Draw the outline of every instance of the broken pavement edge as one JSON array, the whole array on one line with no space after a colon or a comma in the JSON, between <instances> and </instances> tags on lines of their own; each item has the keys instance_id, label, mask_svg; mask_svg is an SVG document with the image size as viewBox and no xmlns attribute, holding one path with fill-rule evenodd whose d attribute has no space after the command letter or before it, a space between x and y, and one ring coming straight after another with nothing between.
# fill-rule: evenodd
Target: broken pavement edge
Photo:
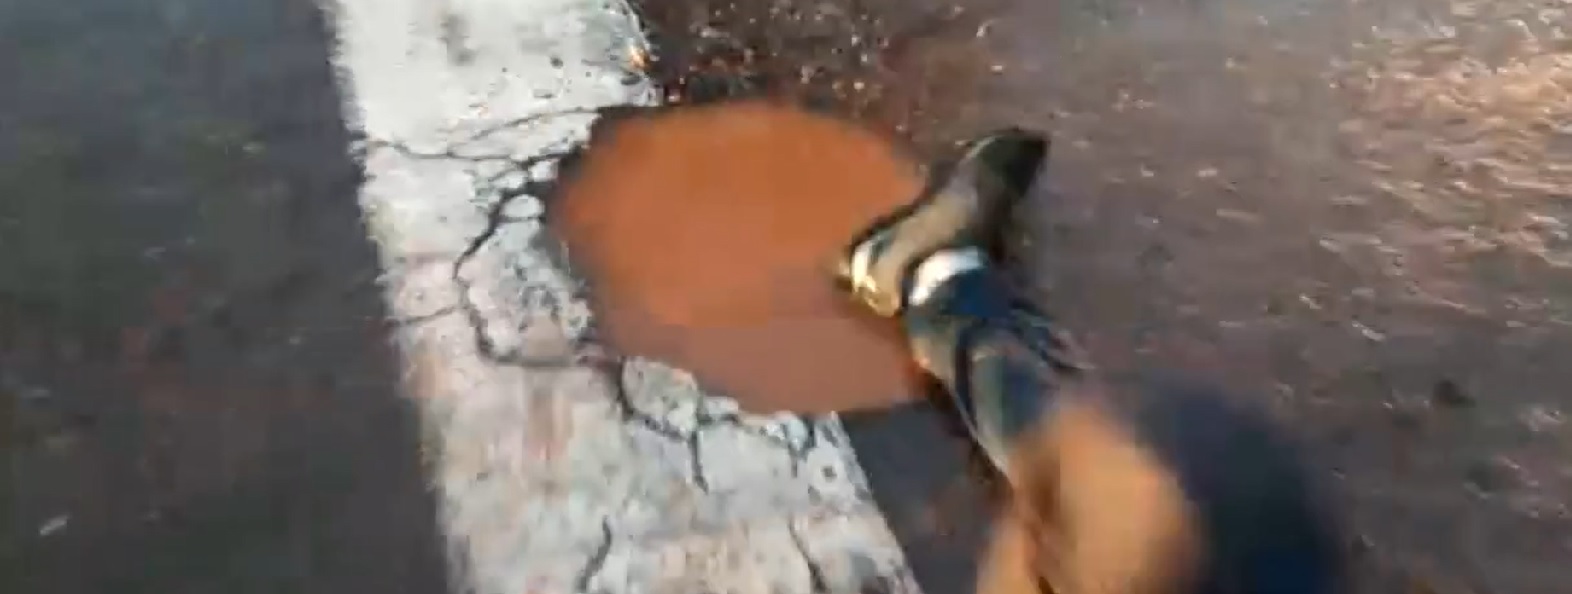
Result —
<instances>
[{"instance_id":1,"label":"broken pavement edge","mask_svg":"<svg viewBox=\"0 0 1572 594\"><path fill-rule=\"evenodd\" d=\"M657 93L631 62L645 43L633 12L622 0L339 0L326 6L340 44L335 57L350 126L363 136L361 206L384 265L383 284L404 359L406 395L422 410L429 474L441 502L454 590L491 594L579 592L919 592L836 417L744 415L731 400L701 393L689 375L646 360L610 360L593 344L591 316L580 285L560 262L557 245L539 221L557 160L583 142L598 108L655 104Z\"/></svg>"}]
</instances>

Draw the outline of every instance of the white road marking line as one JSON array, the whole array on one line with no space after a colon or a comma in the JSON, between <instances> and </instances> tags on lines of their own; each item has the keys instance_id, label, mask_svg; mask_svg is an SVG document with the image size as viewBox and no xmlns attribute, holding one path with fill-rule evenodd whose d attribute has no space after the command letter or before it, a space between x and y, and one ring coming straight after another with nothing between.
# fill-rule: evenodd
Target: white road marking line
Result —
<instances>
[{"instance_id":1,"label":"white road marking line","mask_svg":"<svg viewBox=\"0 0 1572 594\"><path fill-rule=\"evenodd\" d=\"M517 190L528 180L550 178L554 163L541 157L581 143L597 106L654 103L654 90L624 62L642 53L643 37L623 0L329 0L340 45L335 59L347 101L346 118L366 137L361 204L382 258L387 299L403 324L398 338L406 360L408 396L422 407L433 474L451 547L455 588L490 594L590 592L859 592L875 582L883 592L919 592L868 490L838 419L742 416L730 401L701 395L686 375L649 362L633 362L616 373L568 362L590 319L576 283L553 259L538 221L539 198Z\"/></svg>"}]
</instances>

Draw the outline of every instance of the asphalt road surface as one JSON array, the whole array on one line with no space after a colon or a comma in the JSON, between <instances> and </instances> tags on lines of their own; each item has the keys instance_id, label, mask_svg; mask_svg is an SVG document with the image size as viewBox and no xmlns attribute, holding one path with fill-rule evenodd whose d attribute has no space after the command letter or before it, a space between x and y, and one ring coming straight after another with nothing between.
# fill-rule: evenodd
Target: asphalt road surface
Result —
<instances>
[{"instance_id":1,"label":"asphalt road surface","mask_svg":"<svg viewBox=\"0 0 1572 594\"><path fill-rule=\"evenodd\" d=\"M1306 434L1347 508L1366 591L1550 593L1572 578L1561 562L1572 554L1565 412L1572 350L1563 221L1572 164L1568 5L1557 0L1352 2L1308 0L862 2L701 1L643 5L660 57L650 73L674 101L773 91L836 107L929 149L1001 122L1046 126L1059 141L1029 274L1109 370L1179 369L1227 384ZM405 399L378 277L383 273L354 197L361 181L332 66L329 19L311 1L0 2L0 75L17 83L0 88L0 438L5 454L0 585L10 592L442 592L449 581L437 503L422 469L421 428ZM914 408L846 420L846 429L921 586L931 593L964 592L986 508L964 448L933 410ZM949 446L912 452L912 440Z\"/></svg>"},{"instance_id":2,"label":"asphalt road surface","mask_svg":"<svg viewBox=\"0 0 1572 594\"><path fill-rule=\"evenodd\" d=\"M1572 194L1572 57L1568 40L1572 8L1562 1L1102 0L865 1L833 3L715 0L641 3L667 60L654 68L673 100L701 101L732 94L786 93L862 119L929 151L996 125L1026 125L1052 130L1057 144L1026 271L1041 287L1043 300L1087 341L1099 365L1115 373L1167 369L1224 384L1308 437L1324 475L1344 499L1361 590L1381 592L1552 592L1569 580L1560 563L1572 550L1566 415L1569 349L1566 201ZM875 491L911 493L914 470L870 464ZM944 561L912 558L917 571ZM853 440L865 430L851 419Z\"/></svg>"},{"instance_id":3,"label":"asphalt road surface","mask_svg":"<svg viewBox=\"0 0 1572 594\"><path fill-rule=\"evenodd\" d=\"M354 191L360 183L330 66L324 17L311 2L8 2L0 6L0 69L14 81L0 95L0 361L6 493L3 590L14 592L437 592L445 587L444 555L437 539L436 510L420 468L416 417L396 393L397 369L387 334L375 253L361 224Z\"/></svg>"}]
</instances>

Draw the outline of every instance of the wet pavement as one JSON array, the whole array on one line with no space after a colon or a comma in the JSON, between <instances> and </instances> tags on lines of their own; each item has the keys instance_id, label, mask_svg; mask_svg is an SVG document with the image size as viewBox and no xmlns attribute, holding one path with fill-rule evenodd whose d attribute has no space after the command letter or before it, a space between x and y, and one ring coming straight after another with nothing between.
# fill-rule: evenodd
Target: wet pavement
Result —
<instances>
[{"instance_id":1,"label":"wet pavement","mask_svg":"<svg viewBox=\"0 0 1572 594\"><path fill-rule=\"evenodd\" d=\"M328 33L316 5L305 0L261 3L214 0L201 2L0 2L0 72L13 83L0 90L0 443L4 450L4 540L0 542L0 590L22 593L183 592L440 592L447 585L434 505L422 476L415 417L398 395L375 259L355 201L359 181L329 64Z\"/></svg>"},{"instance_id":2,"label":"wet pavement","mask_svg":"<svg viewBox=\"0 0 1572 594\"><path fill-rule=\"evenodd\" d=\"M1039 126L1056 133L1055 157L1023 268L1111 374L1166 368L1217 381L1275 414L1312 444L1322 474L1343 500L1360 591L1549 592L1569 578L1558 562L1572 552L1565 386L1572 377L1558 362L1572 352L1563 246L1572 148L1567 90L1572 89L1572 7L1561 1L1498 2L1278 0L978 2L645 2L663 52L653 71L675 99L701 101L723 94L784 93L857 117L931 152L976 131L1004 124ZM865 445L893 432L929 439L942 433L939 422L852 419L847 430ZM904 477L875 462L868 469L883 500L931 499L943 488ZM923 537L891 518L910 554L945 538ZM912 557L915 569L949 563L943 552ZM958 463L947 467L953 482L968 482Z\"/></svg>"}]
</instances>

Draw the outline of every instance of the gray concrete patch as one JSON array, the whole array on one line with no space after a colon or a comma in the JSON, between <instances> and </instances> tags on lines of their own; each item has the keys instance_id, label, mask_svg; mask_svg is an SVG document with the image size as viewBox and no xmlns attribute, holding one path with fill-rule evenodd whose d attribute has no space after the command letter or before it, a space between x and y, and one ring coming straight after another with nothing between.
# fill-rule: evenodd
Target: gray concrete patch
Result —
<instances>
[{"instance_id":1,"label":"gray concrete patch","mask_svg":"<svg viewBox=\"0 0 1572 594\"><path fill-rule=\"evenodd\" d=\"M655 93L631 62L643 49L637 23L624 3L575 0L342 0L333 7L340 44L337 60L354 127L364 134L362 208L383 256L385 293L399 321L408 396L424 407L428 451L459 588L484 593L553 592L916 592L917 587L868 489L838 419L746 416L728 399L702 394L688 374L646 361L613 361L591 343L592 320L578 282L554 258L555 242L542 231L540 186L554 175L555 160L583 141L599 107L655 103Z\"/></svg>"}]
</instances>

